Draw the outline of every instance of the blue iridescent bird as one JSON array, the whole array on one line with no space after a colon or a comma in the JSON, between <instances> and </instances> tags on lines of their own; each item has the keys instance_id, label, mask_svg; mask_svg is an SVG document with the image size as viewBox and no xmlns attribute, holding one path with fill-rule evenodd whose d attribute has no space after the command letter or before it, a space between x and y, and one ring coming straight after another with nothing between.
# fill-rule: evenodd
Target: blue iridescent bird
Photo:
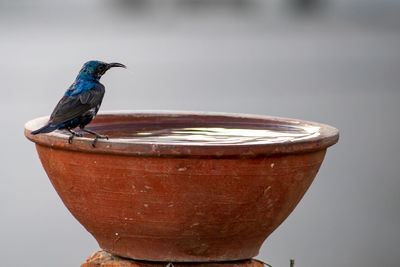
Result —
<instances>
[{"instance_id":1,"label":"blue iridescent bird","mask_svg":"<svg viewBox=\"0 0 400 267\"><path fill-rule=\"evenodd\" d=\"M86 129L85 127L96 115L100 107L105 91L105 87L99 81L103 74L112 67L119 67L126 68L126 66L120 63L107 63L99 61L89 61L83 65L75 81L67 90L54 109L47 124L41 128L30 133L33 134L48 133L58 129L67 129L71 134L68 140L70 144L75 136L80 137L83 135L72 130L78 126L83 131L95 136L91 146L95 147L96 143L99 138L104 138L108 139L108 137Z\"/></svg>"}]
</instances>

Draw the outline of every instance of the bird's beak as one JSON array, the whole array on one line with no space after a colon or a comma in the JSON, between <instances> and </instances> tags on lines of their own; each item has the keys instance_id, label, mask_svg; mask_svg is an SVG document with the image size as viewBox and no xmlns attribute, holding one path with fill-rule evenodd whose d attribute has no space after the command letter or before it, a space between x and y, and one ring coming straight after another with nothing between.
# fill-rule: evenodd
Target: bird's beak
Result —
<instances>
[{"instance_id":1,"label":"bird's beak","mask_svg":"<svg viewBox=\"0 0 400 267\"><path fill-rule=\"evenodd\" d=\"M120 63L109 63L108 66L108 68L117 67L128 68L126 66Z\"/></svg>"}]
</instances>

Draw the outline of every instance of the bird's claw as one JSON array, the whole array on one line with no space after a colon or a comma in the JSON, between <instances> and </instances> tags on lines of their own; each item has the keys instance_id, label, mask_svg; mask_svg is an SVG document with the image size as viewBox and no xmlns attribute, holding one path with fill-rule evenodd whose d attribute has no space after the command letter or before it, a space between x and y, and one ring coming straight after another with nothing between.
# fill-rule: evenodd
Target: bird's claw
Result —
<instances>
[{"instance_id":1,"label":"bird's claw","mask_svg":"<svg viewBox=\"0 0 400 267\"><path fill-rule=\"evenodd\" d=\"M83 135L84 134L73 132L72 133L69 137L68 139L68 143L71 144L72 143L72 139L76 136L77 137L82 137Z\"/></svg>"},{"instance_id":2,"label":"bird's claw","mask_svg":"<svg viewBox=\"0 0 400 267\"><path fill-rule=\"evenodd\" d=\"M105 135L95 135L97 136L93 139L92 143L92 147L95 148L96 144L98 139L104 139L109 140L109 137Z\"/></svg>"}]
</instances>

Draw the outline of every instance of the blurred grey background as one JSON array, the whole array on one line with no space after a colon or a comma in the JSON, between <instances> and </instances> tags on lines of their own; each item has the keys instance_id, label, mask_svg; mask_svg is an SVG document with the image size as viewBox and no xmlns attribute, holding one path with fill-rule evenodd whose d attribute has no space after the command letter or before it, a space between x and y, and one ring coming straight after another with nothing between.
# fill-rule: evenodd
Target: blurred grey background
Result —
<instances>
[{"instance_id":1,"label":"blurred grey background","mask_svg":"<svg viewBox=\"0 0 400 267\"><path fill-rule=\"evenodd\" d=\"M128 0L35 0L0 0L0 75L1 79L0 116L1 127L0 176L0 266L79 266L98 247L96 242L70 214L58 197L41 166L33 144L23 137L23 124L30 119L50 113L63 93L72 82L82 64L91 59L120 62L129 66L131 71L109 71L102 80L108 89L101 110L126 109L161 109L215 111L262 114L324 122L340 129L341 141L329 150L321 169L309 191L289 218L270 236L261 249L259 257L276 267L289 266L289 258L296 258L296 267L351 266L399 266L400 220L400 125L400 1L344 0Z\"/></svg>"}]
</instances>

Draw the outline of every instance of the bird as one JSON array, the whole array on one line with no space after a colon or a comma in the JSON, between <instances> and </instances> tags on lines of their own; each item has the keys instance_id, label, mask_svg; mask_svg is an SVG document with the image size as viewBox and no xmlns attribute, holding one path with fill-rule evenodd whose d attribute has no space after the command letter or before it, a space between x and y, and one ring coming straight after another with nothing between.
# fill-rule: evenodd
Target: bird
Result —
<instances>
[{"instance_id":1,"label":"bird","mask_svg":"<svg viewBox=\"0 0 400 267\"><path fill-rule=\"evenodd\" d=\"M83 135L72 130L78 127L84 132L94 135L95 137L92 142L92 146L95 147L98 139L108 139L108 136L99 134L91 130L85 129L85 126L90 123L97 113L102 102L105 91L104 85L100 83L100 79L110 68L117 67L127 68L124 64L118 63L107 63L96 60L92 60L85 63L79 72L74 82L65 92L54 109L46 125L30 133L33 135L44 133L49 133L58 129L70 131L70 135L68 139L68 143L71 144L74 137L81 137Z\"/></svg>"}]
</instances>

